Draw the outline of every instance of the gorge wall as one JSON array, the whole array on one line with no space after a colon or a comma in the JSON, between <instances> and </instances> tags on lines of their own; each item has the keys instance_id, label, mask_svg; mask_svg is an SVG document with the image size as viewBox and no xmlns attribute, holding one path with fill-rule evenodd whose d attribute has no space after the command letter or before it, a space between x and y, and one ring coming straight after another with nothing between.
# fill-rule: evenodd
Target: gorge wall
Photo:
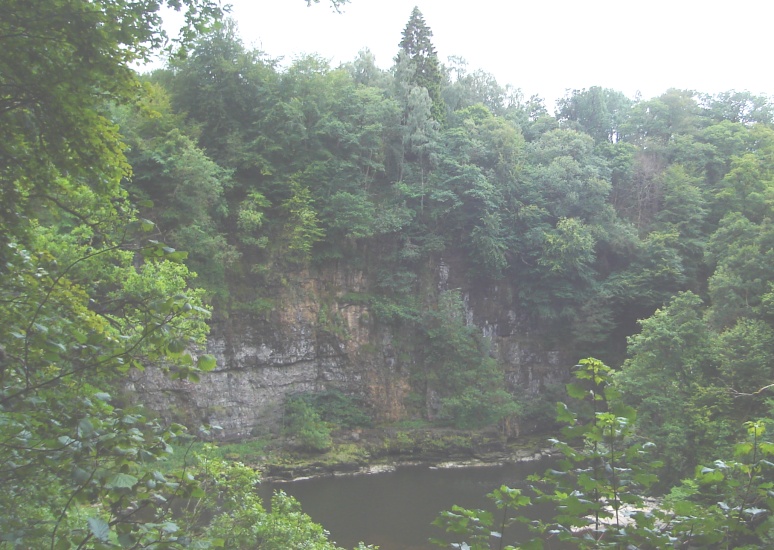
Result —
<instances>
[{"instance_id":1,"label":"gorge wall","mask_svg":"<svg viewBox=\"0 0 774 550\"><path fill-rule=\"evenodd\" d=\"M198 383L170 380L157 367L133 374L129 390L165 420L183 422L191 428L204 424L219 426L216 437L231 440L277 431L282 426L283 402L289 394L335 389L364 399L377 421L395 421L408 417L407 402L412 392L412 369L416 358L401 346L401 329L378 321L368 305L350 297L369 291L369 283L364 273L329 268L312 274L306 271L291 276L273 298L274 308L265 314L233 313L213 321L206 351L217 358L218 366ZM574 359L561 350L547 347L545 339L527 314L512 305L512 290L505 284L482 286L471 285L456 273L453 265L442 260L429 270L430 294L458 288L464 302L466 323L477 327L491 342L490 352L502 366L507 389L522 395L538 395L545 387L563 382ZM529 432L529 425L520 429Z\"/></svg>"}]
</instances>

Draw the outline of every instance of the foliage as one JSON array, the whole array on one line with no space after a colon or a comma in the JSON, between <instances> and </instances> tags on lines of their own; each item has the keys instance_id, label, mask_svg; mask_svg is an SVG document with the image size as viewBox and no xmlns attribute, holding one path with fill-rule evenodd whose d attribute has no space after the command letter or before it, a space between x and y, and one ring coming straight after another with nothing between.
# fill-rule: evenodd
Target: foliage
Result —
<instances>
[{"instance_id":1,"label":"foliage","mask_svg":"<svg viewBox=\"0 0 774 550\"><path fill-rule=\"evenodd\" d=\"M256 464L267 452L266 448L269 443L269 439L249 439L237 442L210 443L190 434L188 434L172 445L172 453L159 463L159 469L165 474L179 470L188 469L198 462L197 455L205 455L209 458L222 459L228 461L239 461L248 464Z\"/></svg>"},{"instance_id":2,"label":"foliage","mask_svg":"<svg viewBox=\"0 0 774 550\"><path fill-rule=\"evenodd\" d=\"M703 296L708 287L717 306L710 315L725 326L742 316L760 317L766 292L772 139L768 99L733 92L709 96L675 89L650 100L629 100L616 91L597 87L570 92L552 118L539 97L526 98L480 71L468 71L463 59L452 59L446 68L439 64L424 17L416 10L405 28L392 71L381 71L368 51L338 70L315 55L300 57L283 68L261 52L244 47L232 22L197 38L188 56L150 78L166 89L183 135L197 139L196 160L206 167L201 151L230 177L212 179L210 211L178 234L191 248L191 259L203 285L226 296L256 273L265 281L288 279L278 272L301 268L362 270L372 285L374 318L399 325L416 316L410 305L433 299L432 267L448 257L462 257L457 268L464 287L502 281L513 298L510 306L527 310L549 338L572 339L571 346L595 348L621 361L621 335L685 289ZM737 248L722 245L740 228L735 216L742 215L750 224ZM179 210L175 197L160 196L154 208L163 212ZM136 163L134 181L152 180L140 173L155 167ZM241 307L241 297L220 308ZM176 152L195 155L187 146ZM218 262L198 261L218 255Z\"/></svg>"},{"instance_id":3,"label":"foliage","mask_svg":"<svg viewBox=\"0 0 774 550\"><path fill-rule=\"evenodd\" d=\"M721 390L712 387L711 382L714 365L709 334L702 320L702 300L690 292L675 297L668 306L656 312L653 317L642 322L642 331L630 340L630 357L616 376L616 382L626 402L637 408L639 415L638 424L644 435L654 442L667 466L665 477L671 480L688 473L701 460L708 460L717 450L731 430L727 425L730 403Z\"/></svg>"},{"instance_id":4,"label":"foliage","mask_svg":"<svg viewBox=\"0 0 774 550\"><path fill-rule=\"evenodd\" d=\"M197 490L184 478L148 479L180 429L164 428L122 402L117 391L129 370L160 363L177 379L194 380L214 366L213 358L196 352L206 334L207 301L223 317L238 309L266 313L281 302L265 293L290 286L288 271L315 279L320 272L362 273L374 325L390 325L403 347L400 362L411 369L411 390L425 417L458 426L477 427L525 414L519 401L506 391L500 354L474 326L459 298L472 288L497 284L508 311L525 311L548 347L599 346L624 366L614 377L625 403L638 407L639 416L594 417L606 445L628 434L633 421L640 435L656 441L665 485L685 476L697 464L733 448L737 424L766 414L774 348L773 236L774 137L771 99L735 91L711 95L672 89L656 98L629 100L616 91L596 87L567 94L552 117L539 97L527 98L481 71L469 71L459 58L442 67L421 12L414 10L403 34L393 69L382 72L367 51L339 70L313 54L284 65L241 43L235 23L219 20L220 8L209 0L110 2L9 3L0 28L0 309L6 331L0 336L0 470L2 526L22 547L117 544L182 544L162 498ZM312 447L325 447L331 424L356 425L365 422L355 401L331 395L297 405L298 430ZM140 79L131 67L161 48L170 53L183 44L166 69ZM181 42L169 42L161 26L161 6L187 10ZM143 522L126 515L126 502L143 502ZM622 334L634 332L637 320L643 320L623 362ZM438 278L439 265L453 270Z\"/></svg>"},{"instance_id":5,"label":"foliage","mask_svg":"<svg viewBox=\"0 0 774 550\"><path fill-rule=\"evenodd\" d=\"M414 6L409 20L403 31L401 40L399 44L402 53L410 60L412 68L412 74L410 81L413 86L425 89L433 104L432 115L435 120L442 121L446 111L441 95L441 71L440 62L431 40L433 33L427 25L422 14L418 8Z\"/></svg>"},{"instance_id":6,"label":"foliage","mask_svg":"<svg viewBox=\"0 0 774 550\"><path fill-rule=\"evenodd\" d=\"M198 284L208 290L210 297L225 298L228 294L225 278L227 268L240 259L240 253L220 230L217 223L229 214L224 192L231 186L231 173L214 163L195 143L191 137L180 131L181 121L171 111L170 100L162 87L148 84L145 93L134 110L124 107L114 109L114 117L120 126L123 137L128 147L127 158L133 167L134 175L124 186L135 203L144 205L143 214L157 221L159 231L165 243L180 249L190 251L187 265L199 275Z\"/></svg>"},{"instance_id":7,"label":"foliage","mask_svg":"<svg viewBox=\"0 0 774 550\"><path fill-rule=\"evenodd\" d=\"M196 519L212 515L216 516L212 522L205 522L204 534L212 541L212 547L240 549L263 548L270 550L299 549L312 550L338 550L338 546L329 541L323 528L302 512L299 503L293 498L280 491L275 492L267 509L256 489L261 480L255 470L237 462L229 462L203 455L198 455L198 464L194 471L201 484L202 495L189 501L188 510ZM360 543L357 549L364 550L371 548Z\"/></svg>"},{"instance_id":8,"label":"foliage","mask_svg":"<svg viewBox=\"0 0 774 550\"><path fill-rule=\"evenodd\" d=\"M559 540L585 539L578 547L620 547L627 536L635 540L637 535L628 534L623 514L626 507L638 510L644 507L643 491L652 485L658 478L653 472L659 465L654 462L642 462L649 445L633 442L635 409L616 402L616 389L609 384L611 369L595 358L581 360L574 373L576 381L567 386L569 396L584 401L579 415L560 403L557 407L557 421L568 426L562 431L569 442L551 441L561 455L555 469L547 472L539 481L546 486L534 487L539 499L557 504L557 514L552 521L537 526L538 532L555 534ZM579 437L582 441L576 446Z\"/></svg>"},{"instance_id":9,"label":"foliage","mask_svg":"<svg viewBox=\"0 0 774 550\"><path fill-rule=\"evenodd\" d=\"M511 545L503 546L503 540L507 527L513 524L514 518L509 513L531 505L532 501L530 497L523 495L521 490L510 488L504 485L487 495L494 503L498 510L502 510L502 520L493 513L479 509L473 510L454 505L451 510L442 512L432 524L444 529L449 533L464 536L465 542L452 544L451 548L466 548L470 550L488 550L493 547L491 541L496 540L498 549L507 550L517 548ZM439 546L450 547L444 541L434 538L430 541ZM529 544L518 548L530 548ZM537 549L541 546L531 546Z\"/></svg>"},{"instance_id":10,"label":"foliage","mask_svg":"<svg viewBox=\"0 0 774 550\"><path fill-rule=\"evenodd\" d=\"M576 381L568 386L569 396L586 401L585 412L575 412L560 402L557 419L566 425L564 432L573 444L552 440L560 454L559 462L542 476L534 476L528 491L503 487L489 495L502 514L502 520L486 510L471 510L456 506L440 515L434 523L464 541L451 546L484 549L546 548L552 545L552 538L576 548L676 548L680 547L759 548L771 543L773 500L771 494L774 473L770 459L774 446L764 439L766 421L745 422L746 437L734 447L732 458L714 461L714 467L697 467L694 477L673 488L667 496L645 499L647 488L654 484L660 464L648 455L653 443L640 443L633 430L634 409L615 404L618 399L610 378L611 369L595 359L584 359L576 369ZM506 546L506 528L516 522L527 523L538 536ZM545 500L555 506L554 516L548 520L531 520L520 510ZM435 541L442 546L449 546L444 541Z\"/></svg>"},{"instance_id":11,"label":"foliage","mask_svg":"<svg viewBox=\"0 0 774 550\"><path fill-rule=\"evenodd\" d=\"M427 416L432 419L436 418L457 428L478 428L494 424L520 412L520 406L504 388L503 374L496 362L489 354L486 342L476 334L476 329L466 324L462 301L457 293L449 291L441 295L437 310L426 313L422 325L427 332L424 336L424 378L426 396L437 392L440 399L438 405L426 398Z\"/></svg>"},{"instance_id":12,"label":"foliage","mask_svg":"<svg viewBox=\"0 0 774 550\"><path fill-rule=\"evenodd\" d=\"M575 123L586 133L591 136L597 141L609 141L614 143L623 137L621 133L621 126L624 121L632 102L621 93L614 90L594 86L586 90L574 90L564 98L558 101L558 108L557 117L561 120Z\"/></svg>"},{"instance_id":13,"label":"foliage","mask_svg":"<svg viewBox=\"0 0 774 550\"><path fill-rule=\"evenodd\" d=\"M0 307L7 331L0 342L4 353L0 381L0 457L6 466L0 474L5 489L0 500L3 533L7 544L50 547L93 546L117 538L125 545L178 540L179 536L170 519L169 498L195 490L193 483L178 477L160 477L153 463L168 453L170 443L183 429L179 426L162 427L139 411L124 406L107 392L131 369L142 369L149 363L163 364L173 378L196 381L200 373L215 368L213 356L191 354L204 340L208 311L201 306L201 293L186 289L190 274L179 262L185 256L152 240L143 245L140 231L154 224L111 213L117 217L95 226L63 213L61 225L70 229L65 235L31 221L20 236L27 242L6 243L4 268L0 275ZM82 191L84 197L100 205L100 198ZM116 235L124 219L130 224ZM134 513L148 519L136 520Z\"/></svg>"},{"instance_id":14,"label":"foliage","mask_svg":"<svg viewBox=\"0 0 774 550\"><path fill-rule=\"evenodd\" d=\"M204 497L199 481L186 469L162 472L161 463L185 430L179 425L164 426L121 398L129 372L160 365L174 380L193 381L216 366L214 357L200 352L208 330L202 291L190 288L195 275L182 263L189 255L160 241L163 236L178 244L193 244L192 260L214 250L238 258L220 238L216 224L229 213L225 199L230 171L215 164L193 141L191 127L182 127L181 118L171 112L163 89L143 85L132 67L168 44L159 13L163 6L187 12L180 45L188 46L194 34L208 30L222 12L217 3L201 0L162 2L10 2L0 26L0 115L2 144L0 148L0 312L5 328L0 338L0 548L223 547L223 540L190 523L178 506L181 501ZM124 138L132 145L131 160L137 167L130 196L150 209L149 197L160 200L159 226L137 214L124 187L131 175ZM324 532L306 520L310 529L297 535L324 540ZM294 530L301 517L294 504L276 512L290 514ZM123 138L115 121L121 121Z\"/></svg>"},{"instance_id":15,"label":"foliage","mask_svg":"<svg viewBox=\"0 0 774 550\"><path fill-rule=\"evenodd\" d=\"M212 356L191 354L207 332L200 294L186 288L192 276L180 262L186 255L142 234L155 228L152 222L137 218L118 183L129 171L115 126L107 118L106 99L126 103L140 90L131 63L144 59L165 40L156 2L54 2L43 6L15 3L0 25L3 146L0 152L0 182L3 196L0 283L0 308L5 330L0 338L3 365L0 369L0 480L5 488L0 499L0 529L3 547L103 547L114 545L176 544L180 536L166 504L173 495L187 495L196 487L186 477L161 475L152 464L169 452L169 443L182 431L180 426L163 427L113 397L111 386L130 370L162 362L175 378L192 379L215 366ZM187 10L189 30L202 29L219 10L212 2L170 2Z\"/></svg>"},{"instance_id":16,"label":"foliage","mask_svg":"<svg viewBox=\"0 0 774 550\"><path fill-rule=\"evenodd\" d=\"M3 208L0 212L4 247L19 226L20 219L35 203L49 203L54 208L65 206L78 212L70 203L79 188L92 189L101 196L120 197L119 177L128 171L117 129L106 116L105 101L109 99L125 102L136 97L137 83L133 63L149 59L152 51L168 43L159 12L163 5L186 10L183 38L189 40L193 33L204 29L221 11L217 3L206 0L170 1L51 2L42 6L14 0L5 6L8 15L0 25L0 70L2 95L0 110L0 171Z\"/></svg>"},{"instance_id":17,"label":"foliage","mask_svg":"<svg viewBox=\"0 0 774 550\"><path fill-rule=\"evenodd\" d=\"M329 426L323 421L314 406L302 398L292 396L286 399L284 415L285 434L297 439L297 444L301 449L313 452L324 452L330 449L332 445L332 440Z\"/></svg>"},{"instance_id":18,"label":"foliage","mask_svg":"<svg viewBox=\"0 0 774 550\"><path fill-rule=\"evenodd\" d=\"M435 524L475 542L470 548L488 549L493 536L500 548L543 548L547 539L554 538L581 548L619 548L635 539L623 524L623 506L641 508L644 502L636 487L649 487L657 478L641 467L642 446L631 442L635 411L629 407L614 405L611 401L616 391L609 385L611 369L597 359L583 359L575 368L575 381L567 386L569 396L581 402L576 412L561 402L557 406L557 421L564 425L563 434L569 441L551 440L560 457L555 466L544 475L532 477L531 496L525 495L521 490L504 487L490 495L503 515L497 532L490 532L494 516L485 511L456 508L441 515ZM538 520L531 522L531 529L540 535L516 546L504 546L506 527L515 521L530 522L525 516L509 515L532 503L536 502L551 502L556 508L555 516L548 521Z\"/></svg>"},{"instance_id":19,"label":"foliage","mask_svg":"<svg viewBox=\"0 0 774 550\"><path fill-rule=\"evenodd\" d=\"M309 402L324 421L339 427L346 428L367 427L371 425L372 419L366 411L364 402L355 396L347 395L338 390L330 390L316 393L300 394L298 398Z\"/></svg>"},{"instance_id":20,"label":"foliage","mask_svg":"<svg viewBox=\"0 0 774 550\"><path fill-rule=\"evenodd\" d=\"M297 259L302 261L307 259L315 242L322 239L325 231L320 227L316 212L313 207L309 190L294 182L291 184L292 196L281 206L287 211L288 219L286 232L287 236L287 249L291 259Z\"/></svg>"}]
</instances>

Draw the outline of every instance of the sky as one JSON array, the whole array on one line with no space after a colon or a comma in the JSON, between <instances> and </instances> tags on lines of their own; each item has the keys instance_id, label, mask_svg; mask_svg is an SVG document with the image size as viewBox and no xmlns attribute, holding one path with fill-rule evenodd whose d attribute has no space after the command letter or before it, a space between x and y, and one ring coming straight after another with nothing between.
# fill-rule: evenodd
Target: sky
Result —
<instances>
[{"instance_id":1,"label":"sky","mask_svg":"<svg viewBox=\"0 0 774 550\"><path fill-rule=\"evenodd\" d=\"M481 69L494 75L499 84L520 88L526 96L539 94L550 108L568 90L601 86L615 89L632 98L639 92L645 99L659 95L670 88L690 89L711 94L732 89L774 96L774 65L772 61L774 29L774 2L766 0L533 0L353 0L337 14L326 0L307 8L306 0L229 0L243 40L247 46L258 48L272 57L283 57L287 63L302 54L318 54L335 65L354 60L360 50L370 48L380 68L387 69L392 65L403 30L415 5L419 8L433 33L433 41L442 63L451 55L466 59L469 70Z\"/></svg>"}]
</instances>

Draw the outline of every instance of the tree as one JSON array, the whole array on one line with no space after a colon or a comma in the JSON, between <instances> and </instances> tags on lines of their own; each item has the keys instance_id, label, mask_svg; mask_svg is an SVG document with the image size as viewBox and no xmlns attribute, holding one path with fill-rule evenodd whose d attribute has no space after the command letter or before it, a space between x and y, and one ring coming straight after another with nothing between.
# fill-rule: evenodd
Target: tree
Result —
<instances>
[{"instance_id":1,"label":"tree","mask_svg":"<svg viewBox=\"0 0 774 550\"><path fill-rule=\"evenodd\" d=\"M351 0L330 0L330 4L334 10L339 11L343 6L347 4ZM307 5L311 7L312 3L317 4L321 1L319 0L307 0Z\"/></svg>"},{"instance_id":2,"label":"tree","mask_svg":"<svg viewBox=\"0 0 774 550\"><path fill-rule=\"evenodd\" d=\"M73 190L62 184L61 175L66 174L71 184L94 190L101 196L120 196L119 177L128 171L116 127L107 119L105 107L108 100L123 102L133 99L138 91L133 64L148 59L152 52L168 43L160 15L162 3L150 0L135 2L120 0L97 2L52 2L42 5L16 0L9 0L5 7L6 16L0 24L0 156L0 196L3 206L0 210L0 230L3 249L22 224L21 219L33 205L47 203L56 208L77 209L72 203ZM188 38L221 12L218 3L208 0L168 1L170 7L187 10L183 38Z\"/></svg>"},{"instance_id":3,"label":"tree","mask_svg":"<svg viewBox=\"0 0 774 550\"><path fill-rule=\"evenodd\" d=\"M730 164L730 169L718 186L715 196L716 209L724 213L740 213L755 222L761 222L771 211L771 206L767 199L774 185L774 167L766 150L754 153L748 153L738 157L733 157Z\"/></svg>"},{"instance_id":4,"label":"tree","mask_svg":"<svg viewBox=\"0 0 774 550\"><path fill-rule=\"evenodd\" d=\"M303 450L315 452L324 452L330 450L332 443L329 426L321 418L318 412L310 403L299 396L292 396L285 401L283 421L286 435L297 439L297 445Z\"/></svg>"},{"instance_id":5,"label":"tree","mask_svg":"<svg viewBox=\"0 0 774 550\"><path fill-rule=\"evenodd\" d=\"M649 446L632 442L635 410L616 401L616 389L609 383L612 369L597 359L587 357L574 367L574 380L566 386L572 404L558 403L556 409L564 440L550 440L559 457L554 465L541 476L531 476L528 490L512 489L504 486L489 495L499 509L497 525L493 514L483 510L468 510L457 506L441 514L434 524L464 539L451 547L468 547L474 550L488 550L496 546L504 550L527 549L541 549L552 544L552 538L576 548L623 548L626 543L667 541L668 537L649 527L646 519L644 529L633 529L624 515L624 508L643 508L644 499L640 492L653 484L657 478L642 459ZM506 528L516 522L528 523L536 536L509 546ZM539 502L551 502L554 515L548 519L530 520L519 511Z\"/></svg>"},{"instance_id":6,"label":"tree","mask_svg":"<svg viewBox=\"0 0 774 550\"><path fill-rule=\"evenodd\" d=\"M163 427L117 398L115 383L127 370L162 361L174 377L195 379L200 371L214 368L213 357L191 355L190 350L204 340L206 310L201 307L201 294L187 288L192 274L179 263L186 254L147 239L152 222L137 219L119 183L129 171L117 127L109 120L108 101L126 105L142 91L132 66L166 43L157 2L70 2L28 3L11 1L0 25L0 190L3 206L0 216L0 312L5 322L0 344L3 353L0 382L0 481L5 489L0 499L0 544L25 547L96 547L114 540L126 545L165 541L173 544L179 537L162 502L194 489L186 478L160 476L151 463L168 453L169 443L182 427ZM187 9L186 35L204 27L221 12L213 1L169 2L170 6ZM148 514L139 522L133 514Z\"/></svg>"},{"instance_id":7,"label":"tree","mask_svg":"<svg viewBox=\"0 0 774 550\"><path fill-rule=\"evenodd\" d=\"M498 510L494 513L455 506L441 514L434 523L463 542L449 544L439 540L433 541L440 546L486 550L542 549L553 546L554 539L569 547L584 549L616 548L761 548L770 546L772 540L774 499L771 495L774 445L765 438L767 420L744 422L744 430L733 450L733 458L715 460L712 466L697 467L695 475L658 498L645 499L646 491L658 480L659 462L650 458L654 445L641 439L633 428L637 411L620 403L611 380L611 369L596 359L588 358L575 367L575 381L566 386L575 406L557 404L557 420L565 426L562 431L567 441L551 440L560 457L542 476L530 476L531 485L526 489L515 489L503 486L488 495ZM520 511L540 502L552 504L553 515L548 518L532 519ZM526 523L536 536L516 541L506 530L515 522Z\"/></svg>"},{"instance_id":8,"label":"tree","mask_svg":"<svg viewBox=\"0 0 774 550\"><path fill-rule=\"evenodd\" d=\"M113 548L219 546L220 541L205 533L199 542L195 527L176 524L171 503L203 495L189 472L162 473L156 463L171 452L170 444L185 430L180 425L163 426L120 397L127 371L160 364L173 378L196 381L200 373L215 368L215 358L198 352L207 331L201 291L190 290L192 275L181 262L187 255L151 238L156 225L137 216L120 183L130 173L117 127L110 119L112 107L131 105L144 90L132 66L166 44L159 13L163 5L187 10L183 43L217 19L221 11L215 1L185 0L125 2L120 0L31 3L9 1L0 25L0 197L0 314L4 325L0 340L0 548ZM171 170L165 175L202 196L202 187L216 188L224 173L179 132L170 131L154 159ZM181 173L196 166L202 173Z\"/></svg>"},{"instance_id":9,"label":"tree","mask_svg":"<svg viewBox=\"0 0 774 550\"><path fill-rule=\"evenodd\" d=\"M669 304L641 323L642 331L629 340L629 357L615 378L624 400L638 410L638 429L642 435L655 443L666 466L664 479L675 479L691 470L694 464L711 459L730 433L730 396L719 384L715 377L716 359L713 355L712 336L703 318L702 300L691 292L683 292L674 297Z\"/></svg>"},{"instance_id":10,"label":"tree","mask_svg":"<svg viewBox=\"0 0 774 550\"><path fill-rule=\"evenodd\" d=\"M185 133L183 117L174 115L171 110L170 99L163 88L155 84L146 84L146 95L134 110L126 106L114 109L114 118L120 126L123 137L128 147L127 158L133 169L131 180L123 183L131 199L142 206L142 215L157 221L160 239L171 246L188 252L188 266L198 274L197 284L207 289L210 300L223 301L228 294L225 278L226 270L239 259L240 253L228 241L220 228L229 211L225 193L233 184L231 171L222 168L212 161L190 136Z\"/></svg>"},{"instance_id":11,"label":"tree","mask_svg":"<svg viewBox=\"0 0 774 550\"><path fill-rule=\"evenodd\" d=\"M437 155L437 166L430 179L427 208L430 219L441 226L441 231L450 247L460 247L466 251L480 276L500 278L508 265L509 245L507 241L507 206L514 192L515 181L521 171L524 158L524 141L517 128L503 119L494 116L481 103L456 112L449 125L441 134Z\"/></svg>"},{"instance_id":12,"label":"tree","mask_svg":"<svg viewBox=\"0 0 774 550\"><path fill-rule=\"evenodd\" d=\"M519 405L505 389L503 373L496 361L489 355L488 344L474 329L465 322L463 306L459 293L448 290L439 296L437 310L426 312L421 327L425 339L424 364L425 403L428 419L437 419L458 428L467 429L479 428L492 425L509 417L516 416L520 411Z\"/></svg>"},{"instance_id":13,"label":"tree","mask_svg":"<svg viewBox=\"0 0 774 550\"><path fill-rule=\"evenodd\" d=\"M342 550L336 544L329 541L327 532L302 511L299 502L282 491L274 492L269 509L265 507L262 499L255 489L260 482L260 476L254 469L239 463L229 463L206 456L196 456L195 473L202 481L204 497L192 503L196 526L205 525L204 532L213 542L212 547L247 549L259 548L269 550ZM361 543L357 546L358 550L373 549ZM217 514L213 522L203 519L212 514Z\"/></svg>"},{"instance_id":14,"label":"tree","mask_svg":"<svg viewBox=\"0 0 774 550\"><path fill-rule=\"evenodd\" d=\"M197 380L200 371L213 369L216 360L208 355L193 356L188 350L203 343L206 328L200 294L187 290L188 270L164 259L164 249L144 248L147 255L161 255L136 268L130 242L110 241L98 248L79 242L89 227L75 223L67 238L42 227L29 231L30 248L12 242L6 265L13 270L0 273L0 311L8 331L0 340L4 354L0 378L0 458L3 464L0 475L4 490L0 500L0 530L6 543L28 547L86 547L116 536L124 543L157 540L160 536L152 523L170 522L169 508L161 503L194 490L194 484L173 475L160 478L154 462L169 453L169 445L182 430L181 426L164 427L118 398L118 381L129 369L142 369L145 365L163 363L174 378ZM139 503L135 511L145 515L146 521L138 521L127 511L133 503ZM173 542L180 536L171 530L160 538Z\"/></svg>"},{"instance_id":15,"label":"tree","mask_svg":"<svg viewBox=\"0 0 774 550\"><path fill-rule=\"evenodd\" d=\"M654 290L673 291L683 289L688 283L697 286L704 264L703 259L708 230L706 202L699 186L700 182L697 178L691 178L680 164L673 164L660 175L658 183L660 194L659 208L650 226L651 231L644 239L643 253L634 262L643 275L645 271L641 260L648 261L648 252L658 252L661 258L658 262L662 267L658 284L654 278L647 285ZM676 259L671 263L674 267L669 274L665 268L671 262L665 261L669 256ZM661 251L654 247L657 243L663 244ZM660 300L654 305L659 305Z\"/></svg>"},{"instance_id":16,"label":"tree","mask_svg":"<svg viewBox=\"0 0 774 550\"><path fill-rule=\"evenodd\" d=\"M436 121L441 122L445 119L446 108L441 95L441 84L443 79L440 62L431 40L433 34L417 6L412 11L410 18L402 34L402 38L399 44L401 48L397 62L403 54L411 63L412 72L409 81L412 85L426 90L432 102L432 116Z\"/></svg>"},{"instance_id":17,"label":"tree","mask_svg":"<svg viewBox=\"0 0 774 550\"><path fill-rule=\"evenodd\" d=\"M577 217L585 221L590 221L602 216L608 208L606 201L611 188L602 169L604 161L595 154L593 140L586 134L572 130L559 129L545 133L527 149L529 165L524 192L529 201L545 208L551 213L555 220L561 217Z\"/></svg>"},{"instance_id":18,"label":"tree","mask_svg":"<svg viewBox=\"0 0 774 550\"><path fill-rule=\"evenodd\" d=\"M168 71L161 71L151 76L169 90L175 111L185 113L189 121L200 127L199 146L216 162L235 171L235 177L242 179L255 179L273 171L270 154L275 148L269 143L256 143L256 135L276 101L277 76L273 61L257 50L247 49L238 37L236 23L228 18L221 26L197 36L187 57L171 59Z\"/></svg>"},{"instance_id":19,"label":"tree","mask_svg":"<svg viewBox=\"0 0 774 550\"><path fill-rule=\"evenodd\" d=\"M720 330L732 326L741 318L756 318L771 319L766 297L771 294L772 260L774 256L774 227L769 217L759 224L753 223L740 213L732 212L722 219L719 227L709 240L705 254L714 270L708 281L709 295L712 301L712 308L709 314L709 320L715 328Z\"/></svg>"},{"instance_id":20,"label":"tree","mask_svg":"<svg viewBox=\"0 0 774 550\"><path fill-rule=\"evenodd\" d=\"M628 114L632 102L620 92L609 89L594 86L586 90L573 90L572 94L558 101L558 110L557 117L561 120L576 123L581 130L590 135L598 142L608 141L615 144L621 137L621 126Z\"/></svg>"},{"instance_id":21,"label":"tree","mask_svg":"<svg viewBox=\"0 0 774 550\"><path fill-rule=\"evenodd\" d=\"M632 115L623 127L623 133L627 141L646 143L652 146L666 145L673 136L681 134L692 133L699 129L701 111L697 102L695 92L686 90L670 89L659 97L637 103L633 106Z\"/></svg>"},{"instance_id":22,"label":"tree","mask_svg":"<svg viewBox=\"0 0 774 550\"><path fill-rule=\"evenodd\" d=\"M485 105L493 114L500 115L504 114L509 103L514 100L513 94L519 92L509 88L500 86L493 75L482 70L476 70L470 73L467 72L467 62L463 59L450 56L449 61L453 66L449 70L453 78L452 82L443 88L443 94L444 100L448 107L449 115L455 112L472 106L479 103Z\"/></svg>"},{"instance_id":23,"label":"tree","mask_svg":"<svg viewBox=\"0 0 774 550\"><path fill-rule=\"evenodd\" d=\"M701 98L701 105L716 122L727 121L733 123L739 123L747 125L755 123L771 124L773 115L771 100L765 96L757 96L747 91L740 92L730 90L713 96L704 94Z\"/></svg>"},{"instance_id":24,"label":"tree","mask_svg":"<svg viewBox=\"0 0 774 550\"><path fill-rule=\"evenodd\" d=\"M377 66L375 55L367 48L359 51L355 60L349 63L345 64L345 67L352 76L355 83L377 88L386 88L389 77L388 73Z\"/></svg>"}]
</instances>

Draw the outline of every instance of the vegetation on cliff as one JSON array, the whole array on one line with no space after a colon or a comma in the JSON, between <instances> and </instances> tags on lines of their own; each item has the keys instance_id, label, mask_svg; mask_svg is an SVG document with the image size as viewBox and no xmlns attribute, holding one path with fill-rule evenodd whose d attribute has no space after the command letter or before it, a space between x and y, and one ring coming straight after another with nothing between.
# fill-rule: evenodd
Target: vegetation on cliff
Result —
<instances>
[{"instance_id":1,"label":"vegetation on cliff","mask_svg":"<svg viewBox=\"0 0 774 550\"><path fill-rule=\"evenodd\" d=\"M0 314L5 328L0 338L0 547L101 548L198 547L283 547L292 535L317 548L332 548L321 531L284 498L268 513L250 491L255 479L241 467L203 458L197 469L163 473L155 466L184 428L160 425L139 409L126 404L113 389L129 370L162 363L173 378L195 381L214 366L214 357L193 352L206 338L208 315L264 314L293 271L337 265L363 272L369 288L355 298L374 315L367 322L391 327L398 335L396 359L411 373L410 413L446 425L476 428L535 413L524 400L504 390L504 377L486 338L467 319L463 293L439 285L431 266L453 262L460 285L498 285L510 307L525 312L546 340L583 355L592 352L622 366L613 377L623 405L636 407L640 414L604 416L588 441L608 443L632 427L656 444L667 484L720 454L735 452L740 464L703 471L706 483L737 493L726 517L725 545L767 538L769 473L761 423L749 424L754 441L736 448L741 422L771 415L766 396L774 366L774 195L774 116L770 99L739 91L713 95L673 89L656 98L632 100L613 90L594 88L569 92L552 116L539 98L526 98L482 72L442 67L419 9L411 15L392 71L380 70L367 51L338 69L311 55L285 66L240 42L234 22L219 21L220 7L206 0L168 1L170 8L186 9L185 54L171 57L167 68L140 77L131 67L165 44L157 2L110 1L29 3L7 0L0 33ZM290 404L303 444L326 449L324 405L305 396ZM192 512L206 508L216 519L203 525L172 504L191 501ZM319 316L320 327L346 339L346 330L333 313ZM692 502L703 497L701 483L681 486ZM746 475L745 487L724 472ZM633 334L624 360L622 337Z\"/></svg>"},{"instance_id":2,"label":"vegetation on cliff","mask_svg":"<svg viewBox=\"0 0 774 550\"><path fill-rule=\"evenodd\" d=\"M120 0L27 2L3 1L0 34L0 316L0 486L0 548L209 548L239 545L287 548L287 542L307 548L334 549L322 529L301 513L292 499L278 495L274 510L266 512L254 494L255 475L238 466L204 461L196 468L164 472L158 467L184 429L178 425L162 426L143 411L124 402L114 390L130 369L161 363L172 378L193 381L216 365L213 356L192 352L203 344L208 330L203 290L188 286L195 276L183 262L187 255L160 241L156 224L139 215L123 184L132 174L116 113L153 94L140 80L132 65L167 43L159 13L162 2ZM207 159L185 135L171 128L164 145L179 156L168 168L173 177L196 175L209 184L228 172ZM219 4L205 0L171 0L163 5L186 12L181 44L209 28L221 15Z\"/></svg>"},{"instance_id":3,"label":"vegetation on cliff","mask_svg":"<svg viewBox=\"0 0 774 550\"><path fill-rule=\"evenodd\" d=\"M293 271L334 265L364 273L367 290L339 298L368 306L370 324L389 327L398 335L396 359L411 375L410 415L456 426L477 426L528 416L545 407L502 393L502 374L485 337L473 330L463 306L467 289L495 285L506 308L525 313L549 346L595 355L622 367L619 384L629 402L641 409L638 426L663 449L670 474L676 480L720 446L732 446L738 424L768 412L762 392L772 376L771 255L773 116L769 98L733 91L712 96L675 88L656 98L632 100L613 90L596 88L568 92L552 117L539 98L525 98L481 71L468 72L462 67L441 73L442 117L425 84L434 52L425 20L413 13L392 71L380 70L366 50L350 63L334 69L316 56L303 57L282 68L264 54L243 46L232 23L198 37L189 55L146 77L155 94L153 104L121 115L135 177L126 183L131 197L155 201L143 214L157 220L165 240L187 251L218 316L249 310L259 316L271 309ZM346 340L346 329L333 310L320 311L320 327ZM438 283L437 265L452 263L461 292ZM192 178L175 173L181 157L186 167L202 165ZM181 216L181 202L197 197L194 216ZM627 358L625 337L634 333Z\"/></svg>"}]
</instances>

